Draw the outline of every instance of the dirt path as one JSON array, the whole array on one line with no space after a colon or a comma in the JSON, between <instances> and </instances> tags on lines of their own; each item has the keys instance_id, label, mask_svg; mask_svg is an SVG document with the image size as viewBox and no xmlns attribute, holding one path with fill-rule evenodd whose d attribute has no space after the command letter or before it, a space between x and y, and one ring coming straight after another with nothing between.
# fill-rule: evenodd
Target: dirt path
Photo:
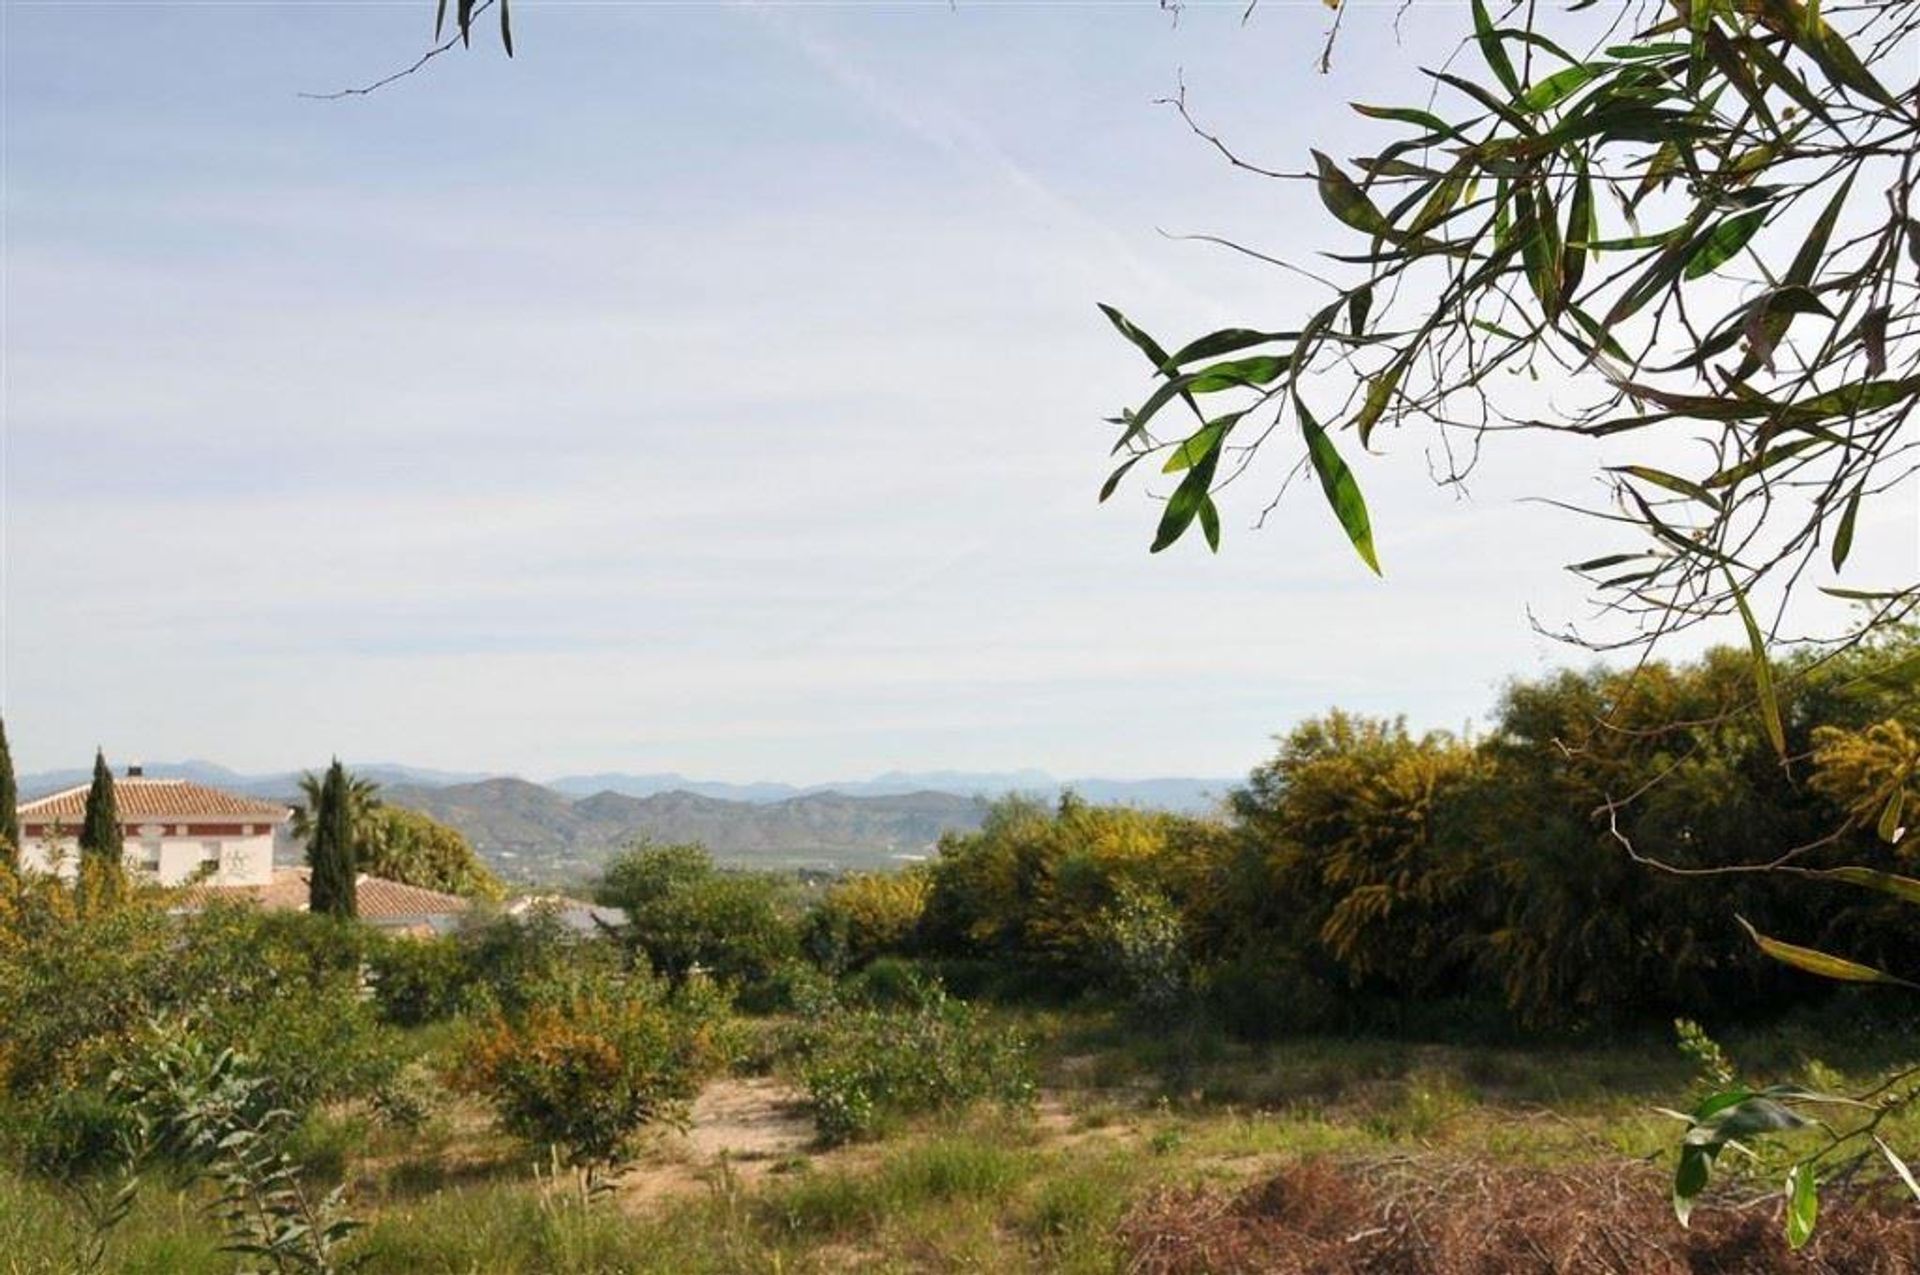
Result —
<instances>
[{"instance_id":1,"label":"dirt path","mask_svg":"<svg viewBox=\"0 0 1920 1275\"><path fill-rule=\"evenodd\" d=\"M670 1136L621 1178L620 1193L627 1207L644 1207L661 1199L701 1193L711 1188L723 1164L744 1184L753 1184L772 1170L802 1156L811 1155L815 1129L804 1108L802 1093L773 1078L726 1078L709 1085L694 1102L689 1129Z\"/></svg>"},{"instance_id":2,"label":"dirt path","mask_svg":"<svg viewBox=\"0 0 1920 1275\"><path fill-rule=\"evenodd\" d=\"M666 1136L622 1176L618 1188L625 1207L644 1211L660 1202L708 1192L719 1181L723 1166L741 1186L750 1187L803 1161L812 1168L845 1167L871 1163L881 1158L882 1148L869 1144L821 1150L801 1092L778 1078L724 1078L709 1085L694 1103L688 1130ZM1046 1145L1066 1148L1101 1140L1129 1143L1138 1139L1139 1128L1130 1120L1092 1126L1084 1125L1061 1094L1044 1093L1035 1110L1035 1127Z\"/></svg>"}]
</instances>

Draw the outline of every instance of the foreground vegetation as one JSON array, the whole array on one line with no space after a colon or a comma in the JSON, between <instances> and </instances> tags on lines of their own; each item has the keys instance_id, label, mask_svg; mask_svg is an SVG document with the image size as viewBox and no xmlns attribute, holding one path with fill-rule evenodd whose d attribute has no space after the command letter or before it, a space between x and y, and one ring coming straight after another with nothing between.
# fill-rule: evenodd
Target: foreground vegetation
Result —
<instances>
[{"instance_id":1,"label":"foreground vegetation","mask_svg":"<svg viewBox=\"0 0 1920 1275\"><path fill-rule=\"evenodd\" d=\"M1736 655L1623 674L1566 675L1511 688L1487 737L1469 741L1336 714L1295 729L1218 819L1008 799L978 833L949 837L925 868L815 886L719 868L698 846L641 846L614 862L597 891L625 920L579 931L553 910L476 914L451 937L395 939L326 912L268 913L141 885L90 862L76 884L0 867L0 1264L11 1270L523 1271L880 1269L1451 1270L1477 1234L1517 1261L1567 1270L1773 1269L1792 1246L1812 1270L1912 1270L1920 1235L1897 1153L1920 1145L1911 1074L1920 1004L1895 987L1844 990L1765 958L1739 923L1846 947L1899 969L1909 931L1899 900L1826 872L1827 856L1897 872L1908 850L1882 826L1905 806L1919 755L1912 648L1900 637L1879 650L1785 668L1781 696L1795 761L1783 780ZM1800 1124L1779 1112L1829 1094L1851 1124ZM1723 867L1738 857L1774 867L1705 883L1663 870ZM1473 1196L1480 1230L1448 1221Z\"/></svg>"},{"instance_id":2,"label":"foreground vegetation","mask_svg":"<svg viewBox=\"0 0 1920 1275\"><path fill-rule=\"evenodd\" d=\"M440 1092L418 1127L393 1128L363 1105L328 1106L309 1115L291 1146L302 1171L321 1189L341 1182L366 1225L348 1244L369 1271L525 1271L1016 1270L1297 1269L1179 1262L1200 1247L1231 1258L1218 1224L1256 1256L1262 1233L1242 1216L1276 1182L1315 1189L1331 1212L1369 1213L1423 1183L1523 1183L1559 1194L1558 1219L1629 1225L1676 1253L1742 1226L1750 1262L1776 1245L1777 1203L1733 1207L1765 1188L1758 1172L1704 1206L1693 1238L1666 1217L1659 1175L1638 1162L1671 1144L1674 1123L1651 1109L1693 1084L1694 1063L1659 1036L1607 1045L1464 1046L1378 1038L1314 1038L1258 1046L1207 1033L1182 1064L1159 1034L1142 1031L1112 1009L995 1010L994 1027L1036 1042L1042 1096L1037 1105L987 1106L898 1120L878 1140L840 1149L807 1145L693 1161L675 1136L661 1137L619 1178L592 1190L487 1123L484 1106ZM1863 1083L1889 1062L1882 1032L1861 1030L1857 1006L1841 1004L1723 1043L1766 1078ZM204 1210L209 1190L161 1178L145 1186L130 1217L110 1235L103 1270L231 1271L220 1226ZM0 1270L70 1271L80 1230L71 1191L43 1177L0 1176ZM1920 1238L1889 1209L1859 1206L1890 1266L1846 1264L1828 1269L1902 1269ZM784 1017L757 1021L739 1068L782 1067L759 1050L794 1026ZM450 1045L445 1031L405 1033L403 1050L425 1061ZM1900 1116L1886 1134L1912 1142L1920 1123ZM1824 1242L1840 1253L1852 1233L1836 1220ZM1254 1211L1284 1238L1287 1214ZM1177 1063L1188 1084L1168 1086Z\"/></svg>"}]
</instances>

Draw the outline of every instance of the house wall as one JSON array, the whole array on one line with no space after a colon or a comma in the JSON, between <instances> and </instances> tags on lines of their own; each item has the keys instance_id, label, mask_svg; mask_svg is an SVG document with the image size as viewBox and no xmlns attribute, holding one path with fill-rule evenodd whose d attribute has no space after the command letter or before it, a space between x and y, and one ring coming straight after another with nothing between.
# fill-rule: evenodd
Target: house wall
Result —
<instances>
[{"instance_id":1,"label":"house wall","mask_svg":"<svg viewBox=\"0 0 1920 1275\"><path fill-rule=\"evenodd\" d=\"M266 885L272 881L273 833L271 825L164 824L123 828L128 870L149 873L160 885L180 885L192 879L208 861L216 866L207 884L222 886ZM70 880L77 875L78 856L77 836L49 837L44 831L23 828L23 867L46 872L56 862L61 876Z\"/></svg>"}]
</instances>

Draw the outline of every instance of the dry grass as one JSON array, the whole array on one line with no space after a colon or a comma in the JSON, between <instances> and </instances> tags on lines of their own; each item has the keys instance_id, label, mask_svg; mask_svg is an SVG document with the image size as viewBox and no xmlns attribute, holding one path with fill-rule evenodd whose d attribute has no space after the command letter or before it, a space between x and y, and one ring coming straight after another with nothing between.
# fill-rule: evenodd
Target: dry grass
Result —
<instances>
[{"instance_id":1,"label":"dry grass","mask_svg":"<svg viewBox=\"0 0 1920 1275\"><path fill-rule=\"evenodd\" d=\"M1259 1184L1235 1192L1195 1187L1154 1191L1133 1208L1120 1227L1129 1275L1504 1275L1546 1271L1555 1275L1760 1275L1773 1271L1826 1275L1907 1275L1920 1270L1920 1214L1877 1195L1826 1199L1817 1236L1803 1252L1791 1253L1782 1235L1777 1198L1701 1207L1685 1231L1672 1218L1663 1174L1646 1165L1580 1165L1549 1170L1420 1158L1362 1164L1313 1159L1291 1165Z\"/></svg>"}]
</instances>

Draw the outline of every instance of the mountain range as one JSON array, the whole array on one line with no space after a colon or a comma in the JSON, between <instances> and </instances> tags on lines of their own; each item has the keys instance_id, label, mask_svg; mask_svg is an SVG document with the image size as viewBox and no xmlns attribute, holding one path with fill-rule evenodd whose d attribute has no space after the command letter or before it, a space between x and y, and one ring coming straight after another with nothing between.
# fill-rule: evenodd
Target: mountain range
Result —
<instances>
[{"instance_id":1,"label":"mountain range","mask_svg":"<svg viewBox=\"0 0 1920 1275\"><path fill-rule=\"evenodd\" d=\"M993 798L1011 791L1052 800L1068 787L1090 801L1192 812L1212 808L1235 781L1169 778L1134 780L1081 779L1063 783L1040 771L886 773L864 781L810 786L702 781L671 773L571 775L541 785L518 777L442 771L390 763L351 764L354 773L379 782L387 802L423 811L463 832L495 868L510 879L553 881L591 876L615 851L642 838L660 842L702 842L722 861L781 867L873 868L925 856L943 833L979 828ZM144 764L147 776L188 779L233 791L293 802L299 789L297 773L244 774L208 761ZM76 769L21 776L19 787L26 798L88 782L90 771Z\"/></svg>"}]
</instances>

